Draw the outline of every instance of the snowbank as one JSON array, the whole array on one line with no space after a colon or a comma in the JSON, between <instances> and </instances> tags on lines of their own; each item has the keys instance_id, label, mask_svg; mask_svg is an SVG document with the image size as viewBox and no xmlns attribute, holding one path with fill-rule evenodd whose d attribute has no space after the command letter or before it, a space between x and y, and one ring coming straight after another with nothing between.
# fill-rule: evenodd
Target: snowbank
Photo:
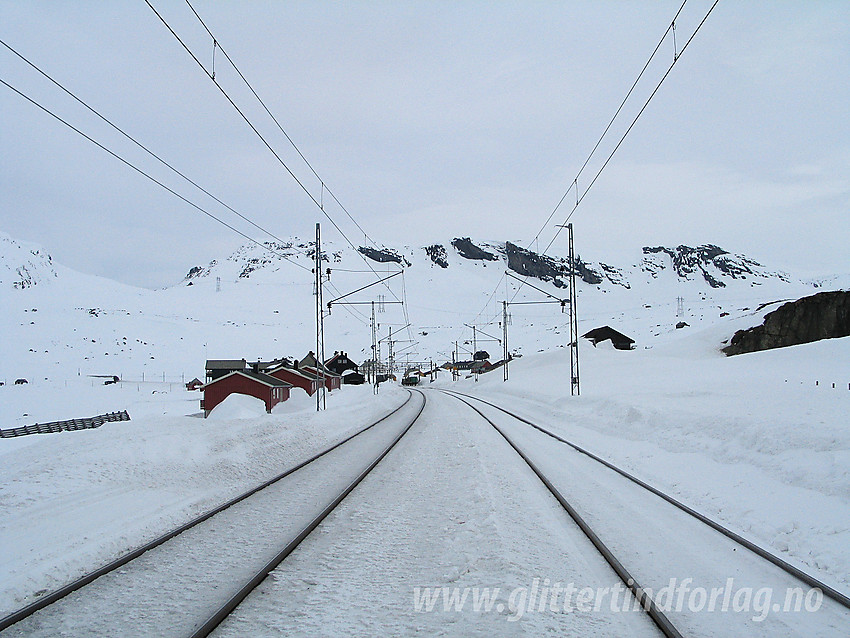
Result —
<instances>
[{"instance_id":1,"label":"snowbank","mask_svg":"<svg viewBox=\"0 0 850 638\"><path fill-rule=\"evenodd\" d=\"M234 393L226 398L210 412L207 419L219 420L247 419L260 417L266 413L265 403L258 398L242 394Z\"/></svg>"}]
</instances>

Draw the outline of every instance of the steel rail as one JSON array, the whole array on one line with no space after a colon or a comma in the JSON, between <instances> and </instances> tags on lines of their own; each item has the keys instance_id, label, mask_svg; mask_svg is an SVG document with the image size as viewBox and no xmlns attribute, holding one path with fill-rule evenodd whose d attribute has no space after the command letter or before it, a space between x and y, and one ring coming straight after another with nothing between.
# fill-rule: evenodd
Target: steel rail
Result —
<instances>
[{"instance_id":1,"label":"steel rail","mask_svg":"<svg viewBox=\"0 0 850 638\"><path fill-rule=\"evenodd\" d=\"M464 398L446 392L446 394L464 403L490 424L520 456L544 484L591 542L645 610L651 619L666 638L683 638L679 631L657 606L649 594L638 584L636 580L560 492L515 442L500 428L480 410Z\"/></svg>"},{"instance_id":2,"label":"steel rail","mask_svg":"<svg viewBox=\"0 0 850 638\"><path fill-rule=\"evenodd\" d=\"M362 472L329 504L310 523L235 594L206 621L191 634L191 638L205 638L220 625L259 584L291 554L306 537L316 529L319 525L359 484L384 458L411 428L421 415L424 410L426 402L425 394L419 390L415 390L422 396L422 404L415 416L410 422L366 469Z\"/></svg>"},{"instance_id":3,"label":"steel rail","mask_svg":"<svg viewBox=\"0 0 850 638\"><path fill-rule=\"evenodd\" d=\"M119 557L97 569L46 595L24 607L0 619L0 632L29 616L93 582L97 579L125 565L150 550L155 548L251 496L301 469L394 415L408 404L412 398L411 392L403 403L376 421L278 475L178 527Z\"/></svg>"},{"instance_id":4,"label":"steel rail","mask_svg":"<svg viewBox=\"0 0 850 638\"><path fill-rule=\"evenodd\" d=\"M474 396L449 390L442 390L448 393L456 394L476 400L502 412L530 426L598 462L639 486L647 490L717 531L811 587L821 590L823 594L850 610L850 597L789 563L765 549L665 493L601 457L554 433L506 409L491 402Z\"/></svg>"}]
</instances>

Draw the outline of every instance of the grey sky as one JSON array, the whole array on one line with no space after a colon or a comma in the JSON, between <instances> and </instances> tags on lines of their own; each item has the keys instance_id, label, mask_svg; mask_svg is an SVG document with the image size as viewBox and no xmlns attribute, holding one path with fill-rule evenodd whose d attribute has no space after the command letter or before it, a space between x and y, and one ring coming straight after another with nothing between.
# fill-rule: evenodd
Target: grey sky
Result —
<instances>
[{"instance_id":1,"label":"grey sky","mask_svg":"<svg viewBox=\"0 0 850 638\"><path fill-rule=\"evenodd\" d=\"M378 243L419 245L460 235L529 242L558 202L682 2L199 2L194 6L340 201ZM589 259L621 260L644 244L715 243L772 265L813 273L850 271L850 117L850 2L737 2L722 0L573 217L578 251ZM0 37L94 107L230 205L281 237L310 235L317 220L322 222L326 239L344 242L142 0L131 2L0 2ZM0 85L0 231L43 244L62 264L150 288L177 282L192 265L223 256L244 240L163 191ZM156 165L0 46L0 76L120 154L257 239L266 237ZM321 186L249 96L218 51L215 75L318 200ZM578 183L582 191L673 59L673 41L668 38L621 118ZM209 69L213 44L185 3L156 1L155 5ZM676 26L679 50L712 4L708 0L689 0ZM363 238L335 204L325 207L354 242ZM560 223L569 211L572 193L550 224ZM550 227L541 236L541 249L553 235ZM550 252L567 252L561 239Z\"/></svg>"}]
</instances>

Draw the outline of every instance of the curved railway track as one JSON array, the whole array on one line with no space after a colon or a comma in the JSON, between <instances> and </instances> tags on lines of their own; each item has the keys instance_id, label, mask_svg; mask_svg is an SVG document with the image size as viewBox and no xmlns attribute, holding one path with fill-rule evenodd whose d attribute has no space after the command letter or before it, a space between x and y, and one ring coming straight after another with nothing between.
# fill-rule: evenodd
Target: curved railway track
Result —
<instances>
[{"instance_id":1,"label":"curved railway track","mask_svg":"<svg viewBox=\"0 0 850 638\"><path fill-rule=\"evenodd\" d=\"M552 442L576 452L621 477L647 494L658 498L729 540L739 547L744 548L760 559L766 561L800 583L817 590L843 608L850 609L850 599L846 595L713 520L610 462L564 438L546 428L492 402L475 396L451 390L439 390L445 394L451 396L467 405L495 428L532 469L587 536L642 605L665 637L683 635L657 607L645 591L601 539L599 535L564 497L555 484L515 439L476 406L473 401L489 408L544 435ZM844 625L844 630L850 630L850 616L845 613ZM774 605L772 611L779 611Z\"/></svg>"},{"instance_id":2,"label":"curved railway track","mask_svg":"<svg viewBox=\"0 0 850 638\"><path fill-rule=\"evenodd\" d=\"M415 391L397 408L376 421L273 478L212 510L97 569L0 620L0 630L5 635L54 635L66 632L76 635L165 635L189 633L193 636L206 636L345 499L411 428L423 411L426 401L424 393L417 390L422 405L411 404ZM145 607L150 602L133 590L145 580L157 590L162 584L155 578L180 571L185 581L174 588L182 593L192 589L190 598L198 600L197 605L181 603L177 606L185 617L187 608L198 609L195 619L184 629L167 610L162 614L164 625L152 624ZM244 569L234 576L227 562L216 565L227 580L198 579L204 556L248 544L281 523L284 514L289 524L285 540L270 554L268 547L241 549L233 559L242 565L248 557L256 566L263 557L262 566L246 577ZM316 487L317 477L325 477L325 484L291 506L300 512L296 517L289 511L287 497L294 490ZM205 581L213 591L197 587ZM238 579L238 590L227 585ZM124 590L123 599L113 597L120 590ZM325 496L330 490L335 495L327 502ZM186 552L185 559L175 555Z\"/></svg>"}]
</instances>

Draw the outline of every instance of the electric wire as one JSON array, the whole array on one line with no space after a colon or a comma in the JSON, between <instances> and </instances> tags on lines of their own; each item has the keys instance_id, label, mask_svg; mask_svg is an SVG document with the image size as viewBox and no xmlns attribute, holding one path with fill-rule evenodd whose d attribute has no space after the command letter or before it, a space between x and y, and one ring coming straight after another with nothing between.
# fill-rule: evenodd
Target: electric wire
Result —
<instances>
[{"instance_id":1,"label":"electric wire","mask_svg":"<svg viewBox=\"0 0 850 638\"><path fill-rule=\"evenodd\" d=\"M1 83L24 99L63 124L133 170L145 177L187 204L251 242L285 260L304 268L305 267L292 261L285 255L256 240L177 192L168 186L96 140L55 113L1 78Z\"/></svg>"},{"instance_id":2,"label":"electric wire","mask_svg":"<svg viewBox=\"0 0 850 638\"><path fill-rule=\"evenodd\" d=\"M632 84L591 151L587 157L570 185L537 233L527 246L528 249L537 240L545 229L572 189L577 187L579 179L598 149L646 71L670 32L674 29L675 22L689 0L684 0L667 29L660 39L635 80Z\"/></svg>"},{"instance_id":3,"label":"electric wire","mask_svg":"<svg viewBox=\"0 0 850 638\"><path fill-rule=\"evenodd\" d=\"M536 234L526 245L527 251L537 241L565 200L573 188L578 188L578 180L591 160L622 110L665 40L670 32L674 27L675 23L688 1L684 0L680 7L636 78L587 157L573 180ZM504 278L504 274L486 302L484 307L475 318L476 319L483 313L498 291ZM510 302L516 298L520 288L517 289Z\"/></svg>"},{"instance_id":4,"label":"electric wire","mask_svg":"<svg viewBox=\"0 0 850 638\"><path fill-rule=\"evenodd\" d=\"M377 244L365 231L341 202L318 173L280 123L230 56L190 2L186 0L188 6L214 42L214 48L218 48L278 128L306 165L328 193L369 242L377 249Z\"/></svg>"},{"instance_id":5,"label":"electric wire","mask_svg":"<svg viewBox=\"0 0 850 638\"><path fill-rule=\"evenodd\" d=\"M558 226L557 230L545 249L539 255L544 257L598 179L648 106L676 64L702 27L719 2L715 0L701 21L680 51L676 52L672 62L654 89L606 159L582 194L578 196L577 180L598 148L602 140L621 111L623 106L659 49L663 42L674 28L675 22L686 4L686 0L679 9L636 80L632 85L623 101L581 168L579 172L547 219L544 225L531 242L529 246L536 241L572 189L576 188L576 203L562 224ZM483 307L476 316L476 320L483 314L501 285L501 279ZM512 296L511 303L517 296L522 286L521 282Z\"/></svg>"},{"instance_id":6,"label":"electric wire","mask_svg":"<svg viewBox=\"0 0 850 638\"><path fill-rule=\"evenodd\" d=\"M245 221L282 244L288 243L264 228L220 199L140 142L71 91L7 43L0 38L0 43L12 53L86 109L134 144L203 193ZM310 271L310 269L284 256L283 258L299 268ZM277 256L283 256L276 252Z\"/></svg>"},{"instance_id":7,"label":"electric wire","mask_svg":"<svg viewBox=\"0 0 850 638\"><path fill-rule=\"evenodd\" d=\"M599 177L613 157L648 106L676 64L702 27L719 2L719 0L715 0L704 17L674 59L644 104L596 174L564 221L562 225L559 225L555 235L541 254L545 255L578 208Z\"/></svg>"},{"instance_id":8,"label":"electric wire","mask_svg":"<svg viewBox=\"0 0 850 638\"><path fill-rule=\"evenodd\" d=\"M378 280L380 276L341 228L327 212L320 201L316 198L271 145L224 88L215 79L214 74L210 73L179 35L156 9L149 0L145 0L146 3L163 24L198 65L242 118L254 132L281 165L338 232L348 244L361 258ZM401 301L389 285L383 284L397 301Z\"/></svg>"}]
</instances>

